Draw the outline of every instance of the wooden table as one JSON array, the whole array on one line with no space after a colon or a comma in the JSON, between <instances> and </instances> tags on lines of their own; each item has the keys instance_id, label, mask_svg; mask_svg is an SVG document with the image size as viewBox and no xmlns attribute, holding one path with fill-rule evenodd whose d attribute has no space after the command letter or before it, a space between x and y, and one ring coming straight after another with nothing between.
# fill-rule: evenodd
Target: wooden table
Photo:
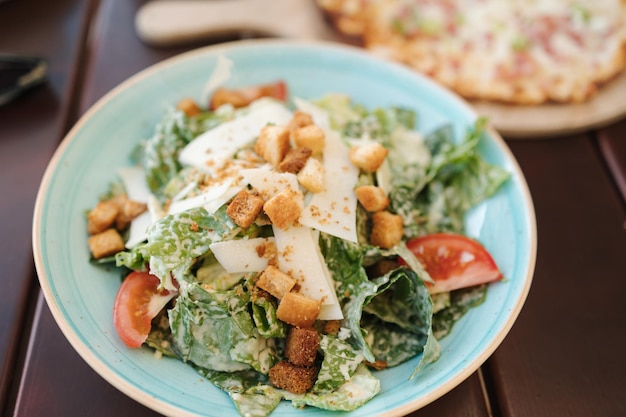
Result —
<instances>
[{"instance_id":1,"label":"wooden table","mask_svg":"<svg viewBox=\"0 0 626 417\"><path fill-rule=\"evenodd\" d=\"M447 395L411 415L423 417L432 416L626 416L626 119L608 127L555 139L507 140L526 176L535 205L538 228L538 257L533 286L520 317L503 343L481 369ZM145 416L157 414L116 390L86 365L61 334L40 294L34 270L31 249L31 221L36 192L46 164L63 135L91 104L127 77L156 62L193 47L158 49L143 45L134 33L133 18L142 0L14 0L0 3L0 51L46 57L49 64L48 82L0 110L0 281L3 287L0 305L0 412L2 416Z\"/></svg>"}]
</instances>

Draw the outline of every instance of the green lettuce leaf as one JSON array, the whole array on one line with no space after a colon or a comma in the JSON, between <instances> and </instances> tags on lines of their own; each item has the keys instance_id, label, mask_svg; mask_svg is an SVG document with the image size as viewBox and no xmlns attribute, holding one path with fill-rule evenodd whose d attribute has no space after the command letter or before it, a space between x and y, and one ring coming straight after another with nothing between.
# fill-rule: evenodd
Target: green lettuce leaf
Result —
<instances>
[{"instance_id":1,"label":"green lettuce leaf","mask_svg":"<svg viewBox=\"0 0 626 417\"><path fill-rule=\"evenodd\" d=\"M283 391L279 390L268 384L268 380L266 376L252 370L248 370L232 372L223 372L198 368L199 373L201 374L229 395L236 407L240 415L246 417L267 417L278 405L283 397Z\"/></svg>"},{"instance_id":2,"label":"green lettuce leaf","mask_svg":"<svg viewBox=\"0 0 626 417\"><path fill-rule=\"evenodd\" d=\"M371 373L364 364L359 366L351 378L337 389L329 393L318 394L311 392L304 394L293 394L285 391L285 398L291 400L295 407L301 408L307 405L323 409L337 411L351 411L360 407L376 395L380 390L380 381L375 377Z\"/></svg>"},{"instance_id":3,"label":"green lettuce leaf","mask_svg":"<svg viewBox=\"0 0 626 417\"><path fill-rule=\"evenodd\" d=\"M186 279L187 272L197 259L207 253L211 243L223 240L234 236L239 229L226 213L226 208L222 207L216 213L209 213L203 208L199 207L180 213L169 215L151 225L147 233L147 242L134 248L129 252L123 252L117 255L117 266L126 266L134 270L139 264L149 262L150 272L161 279L162 287L171 288L170 274L179 281Z\"/></svg>"},{"instance_id":4,"label":"green lettuce leaf","mask_svg":"<svg viewBox=\"0 0 626 417\"><path fill-rule=\"evenodd\" d=\"M315 384L311 391L316 394L328 393L334 391L350 379L359 365L363 360L363 356L354 349L349 343L331 335L322 335L320 342L320 348L323 353L323 361Z\"/></svg>"},{"instance_id":5,"label":"green lettuce leaf","mask_svg":"<svg viewBox=\"0 0 626 417\"><path fill-rule=\"evenodd\" d=\"M509 177L509 173L499 167L489 164L476 151L484 129L485 120L479 119L463 140L458 144L454 141L451 126L445 126L425 137L424 142L432 156L427 167L422 163L395 164L391 168L393 172L390 196L392 210L403 216L404 222L405 237L409 238L426 234L444 231L464 233L464 216L470 208L494 194Z\"/></svg>"},{"instance_id":6,"label":"green lettuce leaf","mask_svg":"<svg viewBox=\"0 0 626 417\"><path fill-rule=\"evenodd\" d=\"M169 313L173 342L182 360L203 368L219 371L240 371L250 367L265 375L278 359L276 346L273 339L263 338L256 329L248 308L250 300L249 294L242 285L227 291L209 291L196 284L183 285L175 306Z\"/></svg>"},{"instance_id":7,"label":"green lettuce leaf","mask_svg":"<svg viewBox=\"0 0 626 417\"><path fill-rule=\"evenodd\" d=\"M461 317L472 308L482 304L486 298L487 294L487 285L480 285L474 287L466 288L453 291L449 293L450 300L448 305L435 313L433 317L433 332L438 340L449 334L454 324Z\"/></svg>"},{"instance_id":8,"label":"green lettuce leaf","mask_svg":"<svg viewBox=\"0 0 626 417\"><path fill-rule=\"evenodd\" d=\"M153 135L142 143L136 154L139 163L144 167L147 183L153 194L160 198L164 197L164 188L179 172L183 168L178 159L179 152L191 141L200 134L231 118L233 114L225 114L210 112L204 112L194 117L187 117L185 113L172 107L167 107L161 120L156 126Z\"/></svg>"}]
</instances>

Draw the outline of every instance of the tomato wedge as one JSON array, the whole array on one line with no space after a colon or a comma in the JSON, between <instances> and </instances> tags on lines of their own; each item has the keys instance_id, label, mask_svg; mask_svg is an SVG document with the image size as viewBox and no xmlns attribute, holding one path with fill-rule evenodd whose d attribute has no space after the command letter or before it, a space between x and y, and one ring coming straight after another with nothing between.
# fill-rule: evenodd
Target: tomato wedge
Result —
<instances>
[{"instance_id":1,"label":"tomato wedge","mask_svg":"<svg viewBox=\"0 0 626 417\"><path fill-rule=\"evenodd\" d=\"M450 291L495 281L502 279L502 274L489 252L477 241L462 235L449 233L438 233L412 239L407 242L407 246L421 262L435 282L434 284L426 283L431 294Z\"/></svg>"},{"instance_id":2,"label":"tomato wedge","mask_svg":"<svg viewBox=\"0 0 626 417\"><path fill-rule=\"evenodd\" d=\"M174 296L176 292L158 288L160 283L159 278L147 272L131 272L124 280L119 288L114 302L113 315L115 328L122 341L130 348L139 348L145 341L151 329L151 321L165 306Z\"/></svg>"},{"instance_id":3,"label":"tomato wedge","mask_svg":"<svg viewBox=\"0 0 626 417\"><path fill-rule=\"evenodd\" d=\"M236 108L244 107L256 100L262 97L270 97L282 101L287 100L287 87L285 82L281 81L276 81L278 82L234 89L220 88L215 91L210 101L209 106L213 110L224 104L231 104Z\"/></svg>"}]
</instances>

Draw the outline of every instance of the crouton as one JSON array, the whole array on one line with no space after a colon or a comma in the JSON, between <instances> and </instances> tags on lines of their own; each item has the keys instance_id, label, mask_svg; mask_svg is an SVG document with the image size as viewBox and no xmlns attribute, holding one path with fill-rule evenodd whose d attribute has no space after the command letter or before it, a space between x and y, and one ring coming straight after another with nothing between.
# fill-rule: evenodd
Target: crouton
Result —
<instances>
[{"instance_id":1,"label":"crouton","mask_svg":"<svg viewBox=\"0 0 626 417\"><path fill-rule=\"evenodd\" d=\"M268 125L262 128L253 150L269 163L275 167L281 162L291 147L289 137L289 132L286 126Z\"/></svg>"},{"instance_id":2,"label":"crouton","mask_svg":"<svg viewBox=\"0 0 626 417\"><path fill-rule=\"evenodd\" d=\"M336 335L338 334L341 327L341 321L339 320L328 320L324 325L324 326L323 330L325 334Z\"/></svg>"},{"instance_id":3,"label":"crouton","mask_svg":"<svg viewBox=\"0 0 626 417\"><path fill-rule=\"evenodd\" d=\"M269 372L269 376L270 384L280 389L283 389L295 394L303 394L312 388L317 378L318 370L313 367L303 367L295 365L287 361L281 361L271 368Z\"/></svg>"},{"instance_id":4,"label":"crouton","mask_svg":"<svg viewBox=\"0 0 626 417\"><path fill-rule=\"evenodd\" d=\"M121 209L116 218L116 228L120 231L124 229L137 217L143 213L147 210L147 204L128 199L125 199L122 204Z\"/></svg>"},{"instance_id":5,"label":"crouton","mask_svg":"<svg viewBox=\"0 0 626 417\"><path fill-rule=\"evenodd\" d=\"M305 165L312 153L312 149L304 147L299 148L290 149L285 156L278 166L278 169L283 172L296 173L300 171Z\"/></svg>"},{"instance_id":6,"label":"crouton","mask_svg":"<svg viewBox=\"0 0 626 417\"><path fill-rule=\"evenodd\" d=\"M382 259L377 262L367 267L366 270L367 275L370 279L374 279L382 276L398 268L400 266L396 260L388 259Z\"/></svg>"},{"instance_id":7,"label":"crouton","mask_svg":"<svg viewBox=\"0 0 626 417\"><path fill-rule=\"evenodd\" d=\"M302 169L298 172L297 177L298 182L307 190L314 193L318 193L325 190L324 181L325 183L325 170L321 162L314 158L309 158Z\"/></svg>"},{"instance_id":8,"label":"crouton","mask_svg":"<svg viewBox=\"0 0 626 417\"><path fill-rule=\"evenodd\" d=\"M227 214L238 226L246 228L253 224L256 218L262 210L264 202L261 197L252 193L245 188L238 193L227 207Z\"/></svg>"},{"instance_id":9,"label":"crouton","mask_svg":"<svg viewBox=\"0 0 626 417\"><path fill-rule=\"evenodd\" d=\"M282 321L294 326L306 328L311 327L318 317L321 306L321 301L319 300L312 299L298 293L290 292L284 295L277 309L277 317Z\"/></svg>"},{"instance_id":10,"label":"crouton","mask_svg":"<svg viewBox=\"0 0 626 417\"><path fill-rule=\"evenodd\" d=\"M247 97L239 91L223 88L218 88L213 94L210 100L209 107L214 110L225 104L229 104L236 108L246 107L250 102L250 98Z\"/></svg>"},{"instance_id":11,"label":"crouton","mask_svg":"<svg viewBox=\"0 0 626 417\"><path fill-rule=\"evenodd\" d=\"M372 228L370 236L370 243L373 245L388 249L399 243L403 235L403 221L400 215L393 214L387 211L383 211L372 214Z\"/></svg>"},{"instance_id":12,"label":"crouton","mask_svg":"<svg viewBox=\"0 0 626 417\"><path fill-rule=\"evenodd\" d=\"M300 128L305 126L312 125L314 122L310 114L299 110L296 110L293 114L292 118L289 123L288 126L291 135L291 139L294 140L293 136L294 132Z\"/></svg>"},{"instance_id":13,"label":"crouton","mask_svg":"<svg viewBox=\"0 0 626 417\"><path fill-rule=\"evenodd\" d=\"M388 153L387 149L377 142L373 142L368 144L350 147L349 156L351 162L365 172L375 172L383 163Z\"/></svg>"},{"instance_id":14,"label":"crouton","mask_svg":"<svg viewBox=\"0 0 626 417\"><path fill-rule=\"evenodd\" d=\"M295 223L300 216L302 210L301 195L300 191L295 191L290 188L285 188L265 202L263 209L269 218L273 225L281 229L286 229Z\"/></svg>"},{"instance_id":15,"label":"crouton","mask_svg":"<svg viewBox=\"0 0 626 417\"><path fill-rule=\"evenodd\" d=\"M198 115L201 111L200 107L196 103L193 99L189 98L184 98L178 102L176 108L179 110L184 112L188 117L192 117Z\"/></svg>"},{"instance_id":16,"label":"crouton","mask_svg":"<svg viewBox=\"0 0 626 417\"><path fill-rule=\"evenodd\" d=\"M256 282L256 286L268 292L276 298L280 299L293 288L296 283L295 279L289 275L281 271L277 268L275 266L269 265L261 274Z\"/></svg>"},{"instance_id":17,"label":"crouton","mask_svg":"<svg viewBox=\"0 0 626 417\"><path fill-rule=\"evenodd\" d=\"M114 223L120 211L119 205L112 201L101 201L92 209L88 215L87 223L87 229L89 234L92 235L100 233L113 226Z\"/></svg>"},{"instance_id":18,"label":"crouton","mask_svg":"<svg viewBox=\"0 0 626 417\"><path fill-rule=\"evenodd\" d=\"M88 238L88 245L94 258L99 259L112 255L125 249L124 243L118 231L113 228L110 228L102 232L93 235Z\"/></svg>"},{"instance_id":19,"label":"crouton","mask_svg":"<svg viewBox=\"0 0 626 417\"><path fill-rule=\"evenodd\" d=\"M377 360L374 362L364 361L365 365L370 368L380 371L386 369L388 365L387 361Z\"/></svg>"},{"instance_id":20,"label":"crouton","mask_svg":"<svg viewBox=\"0 0 626 417\"><path fill-rule=\"evenodd\" d=\"M391 202L385 192L379 187L371 185L363 185L365 186L360 186L355 189L355 193L358 200L366 211L373 212L381 211L386 209Z\"/></svg>"},{"instance_id":21,"label":"crouton","mask_svg":"<svg viewBox=\"0 0 626 417\"><path fill-rule=\"evenodd\" d=\"M313 155L318 155L322 154L325 146L325 133L321 127L312 124L296 129L292 135L295 147L306 147L312 150Z\"/></svg>"},{"instance_id":22,"label":"crouton","mask_svg":"<svg viewBox=\"0 0 626 417\"><path fill-rule=\"evenodd\" d=\"M307 328L291 327L288 333L285 344L285 356L292 364L300 366L313 366L317 356L317 352L320 345L319 336L318 332L312 328Z\"/></svg>"}]
</instances>

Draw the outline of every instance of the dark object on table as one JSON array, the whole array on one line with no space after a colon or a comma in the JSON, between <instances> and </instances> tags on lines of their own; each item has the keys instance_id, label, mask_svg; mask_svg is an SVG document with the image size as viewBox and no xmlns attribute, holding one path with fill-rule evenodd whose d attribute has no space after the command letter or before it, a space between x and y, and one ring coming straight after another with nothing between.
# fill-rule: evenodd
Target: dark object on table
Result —
<instances>
[{"instance_id":1,"label":"dark object on table","mask_svg":"<svg viewBox=\"0 0 626 417\"><path fill-rule=\"evenodd\" d=\"M43 82L45 79L47 71L47 65L43 58L0 53L0 106L8 103L17 97L25 91Z\"/></svg>"}]
</instances>

